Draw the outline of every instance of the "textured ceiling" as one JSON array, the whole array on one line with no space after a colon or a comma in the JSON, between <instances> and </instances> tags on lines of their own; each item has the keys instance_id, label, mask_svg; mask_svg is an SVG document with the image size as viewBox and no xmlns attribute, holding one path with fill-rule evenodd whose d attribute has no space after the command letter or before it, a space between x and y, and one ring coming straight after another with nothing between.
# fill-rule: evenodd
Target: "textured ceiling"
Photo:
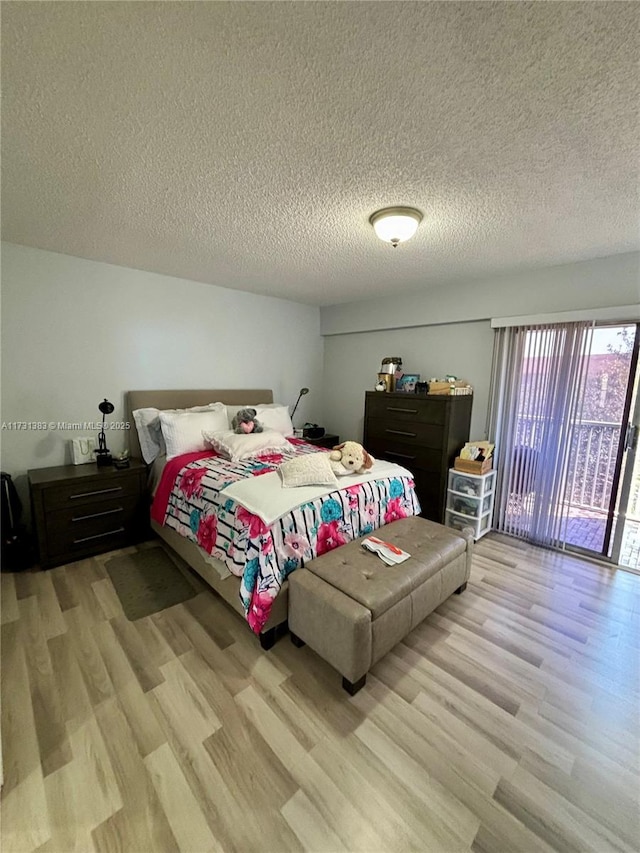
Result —
<instances>
[{"instance_id":1,"label":"textured ceiling","mask_svg":"<svg viewBox=\"0 0 640 853\"><path fill-rule=\"evenodd\" d=\"M640 7L637 3L331 2L6 2L2 4L2 227L5 240L78 256L321 305L435 286L454 280L629 251L639 247ZM395 250L377 240L367 218L376 208L397 204L415 205L426 214L415 238Z\"/></svg>"}]
</instances>

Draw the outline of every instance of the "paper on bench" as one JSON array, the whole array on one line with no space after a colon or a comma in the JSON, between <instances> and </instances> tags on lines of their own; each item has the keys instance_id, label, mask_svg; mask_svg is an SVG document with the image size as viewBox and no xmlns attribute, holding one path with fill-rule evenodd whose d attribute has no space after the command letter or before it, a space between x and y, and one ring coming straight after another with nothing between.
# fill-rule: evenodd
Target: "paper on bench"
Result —
<instances>
[{"instance_id":1,"label":"paper on bench","mask_svg":"<svg viewBox=\"0 0 640 853\"><path fill-rule=\"evenodd\" d=\"M390 566L396 565L403 562L411 556L411 555L394 545L379 539L373 536L370 536L362 541L362 547L378 555L381 560Z\"/></svg>"}]
</instances>

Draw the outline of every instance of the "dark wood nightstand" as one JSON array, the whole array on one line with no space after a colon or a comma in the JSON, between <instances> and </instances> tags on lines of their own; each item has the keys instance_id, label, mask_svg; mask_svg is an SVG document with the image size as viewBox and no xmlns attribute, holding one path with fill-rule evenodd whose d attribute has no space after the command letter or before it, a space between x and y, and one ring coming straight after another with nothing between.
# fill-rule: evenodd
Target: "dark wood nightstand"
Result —
<instances>
[{"instance_id":1,"label":"dark wood nightstand","mask_svg":"<svg viewBox=\"0 0 640 853\"><path fill-rule=\"evenodd\" d=\"M326 434L319 438L303 438L308 443L317 446L332 449L336 445L340 443L339 436L335 434L325 433Z\"/></svg>"},{"instance_id":2,"label":"dark wood nightstand","mask_svg":"<svg viewBox=\"0 0 640 853\"><path fill-rule=\"evenodd\" d=\"M38 541L41 568L47 568L132 544L148 535L148 502L146 498L147 468L141 460L131 460L129 468L119 469L111 466L99 467L95 464L70 465L28 470L28 479L30 484L33 518Z\"/></svg>"}]
</instances>

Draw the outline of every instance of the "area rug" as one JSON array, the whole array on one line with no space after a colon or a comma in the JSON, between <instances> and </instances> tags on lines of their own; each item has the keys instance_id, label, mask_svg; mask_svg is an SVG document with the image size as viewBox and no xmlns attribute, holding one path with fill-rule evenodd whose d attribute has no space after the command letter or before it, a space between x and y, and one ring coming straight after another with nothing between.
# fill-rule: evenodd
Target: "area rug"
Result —
<instances>
[{"instance_id":1,"label":"area rug","mask_svg":"<svg viewBox=\"0 0 640 853\"><path fill-rule=\"evenodd\" d=\"M130 621L134 621L187 600L197 595L198 591L161 547L155 547L129 554L114 557L105 562L105 567L111 579L125 614Z\"/></svg>"}]
</instances>

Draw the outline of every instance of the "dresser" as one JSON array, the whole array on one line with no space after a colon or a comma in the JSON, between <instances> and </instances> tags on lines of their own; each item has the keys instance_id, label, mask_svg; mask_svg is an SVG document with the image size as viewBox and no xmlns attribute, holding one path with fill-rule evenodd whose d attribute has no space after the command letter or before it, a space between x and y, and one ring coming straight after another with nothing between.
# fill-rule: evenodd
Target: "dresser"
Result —
<instances>
[{"instance_id":1,"label":"dresser","mask_svg":"<svg viewBox=\"0 0 640 853\"><path fill-rule=\"evenodd\" d=\"M444 522L448 472L462 447L469 439L472 402L473 396L419 395L371 391L366 393L363 447L374 456L398 463L412 472L424 517L440 523Z\"/></svg>"},{"instance_id":2,"label":"dresser","mask_svg":"<svg viewBox=\"0 0 640 853\"><path fill-rule=\"evenodd\" d=\"M28 471L34 523L38 541L41 568L47 568L132 544L148 535L148 501L146 497L147 470L143 461L132 460L128 468L99 467L94 463L34 469Z\"/></svg>"}]
</instances>

